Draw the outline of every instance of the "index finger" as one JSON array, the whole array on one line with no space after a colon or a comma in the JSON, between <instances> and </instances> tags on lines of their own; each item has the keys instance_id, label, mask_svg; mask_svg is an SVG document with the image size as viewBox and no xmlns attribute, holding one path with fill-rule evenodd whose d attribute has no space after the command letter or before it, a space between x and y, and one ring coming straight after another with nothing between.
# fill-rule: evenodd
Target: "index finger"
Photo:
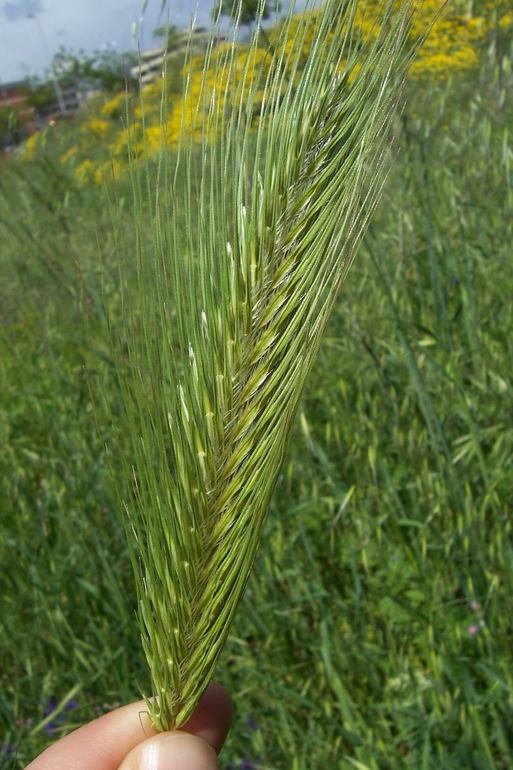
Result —
<instances>
[{"instance_id":1,"label":"index finger","mask_svg":"<svg viewBox=\"0 0 513 770\"><path fill-rule=\"evenodd\" d=\"M81 727L50 747L27 766L26 770L94 770L116 770L128 753L140 743L158 732L151 726L145 701L138 701L110 712ZM181 729L199 736L208 742L216 751L220 750L228 732L232 716L232 706L229 694L222 686L212 682L201 699L196 710L188 722Z\"/></svg>"}]
</instances>

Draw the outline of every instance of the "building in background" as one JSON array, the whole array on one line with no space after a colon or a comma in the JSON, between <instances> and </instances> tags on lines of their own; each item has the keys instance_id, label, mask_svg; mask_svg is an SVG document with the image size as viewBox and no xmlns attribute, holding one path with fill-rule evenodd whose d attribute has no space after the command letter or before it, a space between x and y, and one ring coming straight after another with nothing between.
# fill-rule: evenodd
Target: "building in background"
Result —
<instances>
[{"instance_id":1,"label":"building in background","mask_svg":"<svg viewBox=\"0 0 513 770\"><path fill-rule=\"evenodd\" d=\"M184 58L188 50L195 56L205 52L211 39L211 32L205 28L197 28L192 33L188 30L179 31L170 38L167 45L146 51L140 55L140 61L129 70L132 78L138 80L144 85L153 82L161 77L166 65L174 62L180 57ZM219 36L216 41L217 44L226 38Z\"/></svg>"}]
</instances>

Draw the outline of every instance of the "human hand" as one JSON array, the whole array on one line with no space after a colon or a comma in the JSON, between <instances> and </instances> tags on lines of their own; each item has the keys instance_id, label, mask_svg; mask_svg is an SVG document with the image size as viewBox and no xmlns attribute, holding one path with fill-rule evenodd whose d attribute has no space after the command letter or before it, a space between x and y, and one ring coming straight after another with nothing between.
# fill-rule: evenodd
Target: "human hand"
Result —
<instances>
[{"instance_id":1,"label":"human hand","mask_svg":"<svg viewBox=\"0 0 513 770\"><path fill-rule=\"evenodd\" d=\"M202 697L194 714L181 730L158 734L151 725L144 700L139 701L112 711L74 731L50 747L29 764L25 770L218 770L217 753L221 748L229 729L232 717L232 706L230 697L225 689L213 682Z\"/></svg>"}]
</instances>

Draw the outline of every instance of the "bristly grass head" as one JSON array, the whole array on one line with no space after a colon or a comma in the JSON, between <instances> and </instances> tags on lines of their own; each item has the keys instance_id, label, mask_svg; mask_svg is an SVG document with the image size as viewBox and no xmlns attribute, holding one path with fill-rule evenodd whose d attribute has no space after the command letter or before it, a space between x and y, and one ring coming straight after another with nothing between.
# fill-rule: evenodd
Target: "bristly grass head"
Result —
<instances>
[{"instance_id":1,"label":"bristly grass head","mask_svg":"<svg viewBox=\"0 0 513 770\"><path fill-rule=\"evenodd\" d=\"M264 48L259 30L265 3L250 42L244 49L234 41L217 46L215 35L204 57L200 83L194 79L194 59L185 68L180 147L172 162L165 152L145 180L133 172L135 208L151 207L153 223L149 234L142 226L142 216L136 220L137 282L123 297L123 327L128 365L121 383L133 438L132 497L124 503L137 587L143 645L151 671L154 698L147 698L152 720L160 730L180 726L189 717L211 677L254 561L266 512L277 479L297 405L334 302L380 194L389 157L390 132L412 50L407 41L413 10L410 2L385 2L364 40L357 24L367 6L357 0L329 0L296 16L293 5Z\"/></svg>"}]
</instances>

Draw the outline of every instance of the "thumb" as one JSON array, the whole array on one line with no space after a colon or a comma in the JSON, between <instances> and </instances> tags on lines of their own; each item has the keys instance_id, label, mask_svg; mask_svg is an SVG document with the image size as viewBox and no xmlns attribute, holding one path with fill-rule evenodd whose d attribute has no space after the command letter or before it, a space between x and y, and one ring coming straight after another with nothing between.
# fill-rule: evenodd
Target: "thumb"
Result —
<instances>
[{"instance_id":1,"label":"thumb","mask_svg":"<svg viewBox=\"0 0 513 770\"><path fill-rule=\"evenodd\" d=\"M162 733L139 744L127 755L118 770L218 770L217 755L213 748L203 739L185 732L176 731L174 732Z\"/></svg>"}]
</instances>

